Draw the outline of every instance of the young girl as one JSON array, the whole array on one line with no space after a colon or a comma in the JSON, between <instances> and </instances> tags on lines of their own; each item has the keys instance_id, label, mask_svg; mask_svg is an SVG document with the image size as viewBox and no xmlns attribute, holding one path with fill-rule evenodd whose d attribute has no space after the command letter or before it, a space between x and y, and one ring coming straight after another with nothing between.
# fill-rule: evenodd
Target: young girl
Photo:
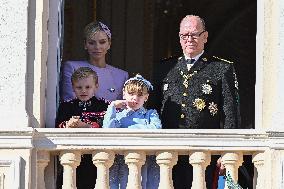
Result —
<instances>
[{"instance_id":1,"label":"young girl","mask_svg":"<svg viewBox=\"0 0 284 189\"><path fill-rule=\"evenodd\" d=\"M56 120L56 128L98 128L102 127L103 117L107 108L109 104L102 99L98 99L94 96L98 88L98 77L95 71L88 67L79 67L72 75L71 79L73 90L76 96L76 98L72 100L61 103L58 110L58 114ZM76 172L77 188L80 189L87 189L95 187L96 175L96 168L92 162L92 158L90 154L86 154L82 156L80 165L77 168ZM62 184L62 166L58 166L57 188L61 188Z\"/></svg>"},{"instance_id":2,"label":"young girl","mask_svg":"<svg viewBox=\"0 0 284 189\"><path fill-rule=\"evenodd\" d=\"M149 95L149 91L153 89L151 83L145 79L140 75L136 75L135 77L131 78L125 82L123 90L123 94L124 100L117 100L112 102L108 107L103 123L103 128L121 128L144 129L161 129L161 122L158 115L156 111L152 109L148 110L143 107L144 104L147 100ZM127 184L128 174L128 168L124 161L123 156L120 155L116 156L114 165L110 169L110 189L125 189ZM148 156L144 166L142 168L142 189L153 189L158 188L159 182L159 168L155 160L155 156Z\"/></svg>"}]
</instances>

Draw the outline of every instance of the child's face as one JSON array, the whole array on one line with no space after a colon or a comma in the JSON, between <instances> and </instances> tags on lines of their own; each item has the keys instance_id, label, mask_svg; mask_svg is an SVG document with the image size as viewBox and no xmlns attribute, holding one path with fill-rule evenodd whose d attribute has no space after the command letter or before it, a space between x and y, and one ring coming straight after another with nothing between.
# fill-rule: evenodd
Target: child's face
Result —
<instances>
[{"instance_id":1,"label":"child's face","mask_svg":"<svg viewBox=\"0 0 284 189\"><path fill-rule=\"evenodd\" d=\"M93 77L92 76L88 76L90 77L80 79L76 81L74 81L73 85L73 89L77 98L82 101L86 101L93 97L98 88L98 84L96 84Z\"/></svg>"},{"instance_id":2,"label":"child's face","mask_svg":"<svg viewBox=\"0 0 284 189\"><path fill-rule=\"evenodd\" d=\"M127 103L127 107L133 110L137 110L142 107L143 107L144 103L147 101L149 94L139 95L136 93L129 93L125 91L123 92L123 96Z\"/></svg>"}]
</instances>

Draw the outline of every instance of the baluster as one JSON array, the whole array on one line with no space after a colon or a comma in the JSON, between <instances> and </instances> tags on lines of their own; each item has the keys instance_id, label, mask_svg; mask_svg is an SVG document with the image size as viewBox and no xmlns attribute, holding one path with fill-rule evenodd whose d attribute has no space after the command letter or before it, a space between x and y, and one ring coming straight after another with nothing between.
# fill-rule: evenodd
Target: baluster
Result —
<instances>
[{"instance_id":1,"label":"baluster","mask_svg":"<svg viewBox=\"0 0 284 189\"><path fill-rule=\"evenodd\" d=\"M45 189L46 188L45 183L45 179L44 181L45 176L44 172L46 167L50 161L50 156L49 152L45 151L38 151L37 154L37 185L36 189L37 188Z\"/></svg>"},{"instance_id":2,"label":"baluster","mask_svg":"<svg viewBox=\"0 0 284 189\"><path fill-rule=\"evenodd\" d=\"M99 152L94 152L92 155L93 164L97 167L97 177L95 189L109 189L109 169L112 165L113 164L115 155L114 152L110 151L97 151Z\"/></svg>"},{"instance_id":3,"label":"baluster","mask_svg":"<svg viewBox=\"0 0 284 189\"><path fill-rule=\"evenodd\" d=\"M254 173L254 179L256 182L255 187L256 185L256 189L261 189L265 188L265 181L264 166L264 162L265 156L264 158L264 153L254 153L253 155L252 162L253 162L255 167L256 167L257 172Z\"/></svg>"},{"instance_id":4,"label":"baluster","mask_svg":"<svg viewBox=\"0 0 284 189\"><path fill-rule=\"evenodd\" d=\"M129 152L125 153L125 162L128 166L129 171L127 187L125 188L130 189L141 189L141 168L142 166L145 162L146 156L144 152Z\"/></svg>"},{"instance_id":5,"label":"baluster","mask_svg":"<svg viewBox=\"0 0 284 189\"><path fill-rule=\"evenodd\" d=\"M64 151L60 153L60 162L63 167L63 182L62 189L76 189L76 169L79 164L80 164L81 158L81 153L76 151L77 152L74 152Z\"/></svg>"},{"instance_id":6,"label":"baluster","mask_svg":"<svg viewBox=\"0 0 284 189\"><path fill-rule=\"evenodd\" d=\"M221 161L224 165L226 169L226 175L230 174L232 178L235 183L238 182L238 170L239 166L241 166L243 162L243 154L240 152L227 152L222 154L222 159ZM225 189L229 188L228 187L226 182L225 187Z\"/></svg>"},{"instance_id":7,"label":"baluster","mask_svg":"<svg viewBox=\"0 0 284 189\"><path fill-rule=\"evenodd\" d=\"M211 158L211 154L208 152L193 152L189 154L189 162L193 167L193 176L192 189L206 189L205 174L206 167L210 164Z\"/></svg>"},{"instance_id":8,"label":"baluster","mask_svg":"<svg viewBox=\"0 0 284 189\"><path fill-rule=\"evenodd\" d=\"M160 152L159 154L158 152L156 157L157 163L160 167L160 178L159 189L173 189L172 173L172 169L175 164L177 163L178 155L176 152Z\"/></svg>"}]
</instances>

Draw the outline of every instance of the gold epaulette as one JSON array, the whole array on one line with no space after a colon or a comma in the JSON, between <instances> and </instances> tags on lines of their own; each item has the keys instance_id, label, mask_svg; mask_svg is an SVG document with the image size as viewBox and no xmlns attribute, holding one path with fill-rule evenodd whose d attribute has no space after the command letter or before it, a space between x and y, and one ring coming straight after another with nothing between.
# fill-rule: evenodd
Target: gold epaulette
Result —
<instances>
[{"instance_id":1,"label":"gold epaulette","mask_svg":"<svg viewBox=\"0 0 284 189\"><path fill-rule=\"evenodd\" d=\"M212 56L217 59L228 63L233 64L233 62L227 60L216 56Z\"/></svg>"},{"instance_id":2,"label":"gold epaulette","mask_svg":"<svg viewBox=\"0 0 284 189\"><path fill-rule=\"evenodd\" d=\"M172 56L164 58L163 57L162 61L167 61L172 59L176 59L178 57L176 56ZM183 57L179 57L178 59L182 58Z\"/></svg>"}]
</instances>

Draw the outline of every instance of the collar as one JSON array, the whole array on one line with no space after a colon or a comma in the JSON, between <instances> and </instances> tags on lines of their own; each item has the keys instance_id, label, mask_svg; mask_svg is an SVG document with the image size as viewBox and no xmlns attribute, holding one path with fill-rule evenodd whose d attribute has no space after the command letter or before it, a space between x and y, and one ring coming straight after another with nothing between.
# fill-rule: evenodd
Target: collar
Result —
<instances>
[{"instance_id":1,"label":"collar","mask_svg":"<svg viewBox=\"0 0 284 189\"><path fill-rule=\"evenodd\" d=\"M201 57L204 52L204 49L201 53L194 57L189 58L191 57L189 57L184 53L185 60L191 59L195 59L195 63L200 57L200 55Z\"/></svg>"},{"instance_id":2,"label":"collar","mask_svg":"<svg viewBox=\"0 0 284 189\"><path fill-rule=\"evenodd\" d=\"M146 109L143 107L141 107L141 108L135 111L131 109L126 109L125 112L126 110L126 115L129 116L135 113L140 114L145 114L146 113Z\"/></svg>"}]
</instances>

